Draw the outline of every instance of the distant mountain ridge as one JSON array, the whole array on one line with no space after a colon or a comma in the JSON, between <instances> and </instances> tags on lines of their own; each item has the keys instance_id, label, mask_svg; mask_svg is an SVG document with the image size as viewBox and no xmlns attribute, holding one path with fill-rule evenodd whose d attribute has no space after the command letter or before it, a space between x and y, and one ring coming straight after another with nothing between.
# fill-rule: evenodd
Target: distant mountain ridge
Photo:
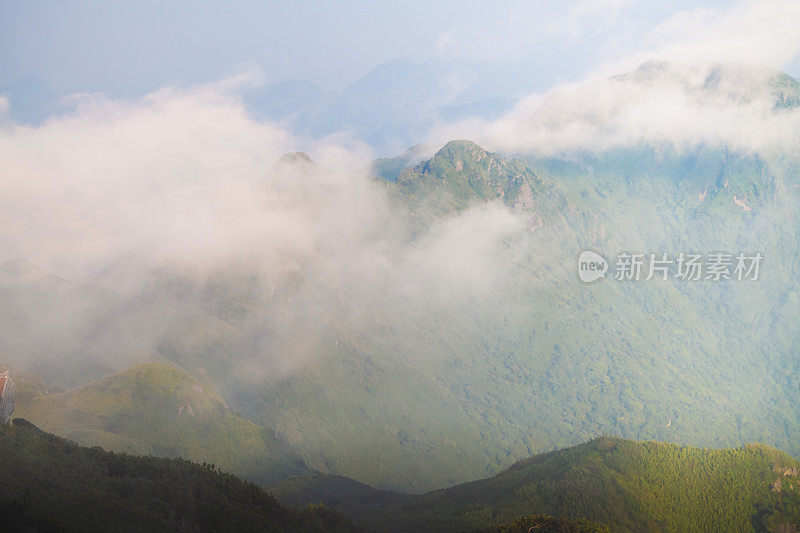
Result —
<instances>
[{"instance_id":1,"label":"distant mountain ridge","mask_svg":"<svg viewBox=\"0 0 800 533\"><path fill-rule=\"evenodd\" d=\"M245 91L244 100L250 112L258 118L281 121L293 132L318 138L344 131L366 142L381 154L394 153L399 147L409 146L425 138L430 129L438 123L471 117L494 118L511 109L518 97L542 87L544 82L532 73L522 73L510 66L496 67L484 62L436 58L418 64L406 58L398 58L378 65L352 84L337 90L325 91L307 81L290 80Z\"/></svg>"},{"instance_id":2,"label":"distant mountain ridge","mask_svg":"<svg viewBox=\"0 0 800 533\"><path fill-rule=\"evenodd\" d=\"M668 83L684 83L689 94L697 95L705 93L721 95L738 102L747 102L759 98L767 97L772 99L776 108L783 109L800 107L800 81L781 71L760 65L717 64L706 67L697 67L655 60L643 63L630 72L612 77L612 80L633 81L643 84L658 85Z\"/></svg>"},{"instance_id":3,"label":"distant mountain ridge","mask_svg":"<svg viewBox=\"0 0 800 533\"><path fill-rule=\"evenodd\" d=\"M774 449L759 444L725 450L700 449L653 442L636 442L610 437L601 437L577 446L539 455L519 462L491 478L472 482L418 496L389 493L320 476L290 478L272 487L278 498L288 502L322 501L348 514L358 525L392 531L460 531L489 527L499 522L509 522L521 514L545 513L560 516L580 517L609 525L612 531L796 531L800 526L800 461Z\"/></svg>"}]
</instances>

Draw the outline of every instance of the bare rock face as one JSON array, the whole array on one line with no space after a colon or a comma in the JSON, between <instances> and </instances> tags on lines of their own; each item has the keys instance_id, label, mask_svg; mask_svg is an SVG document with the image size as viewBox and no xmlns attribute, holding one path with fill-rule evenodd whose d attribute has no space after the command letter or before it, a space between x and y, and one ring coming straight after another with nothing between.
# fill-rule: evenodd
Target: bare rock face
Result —
<instances>
[{"instance_id":1,"label":"bare rock face","mask_svg":"<svg viewBox=\"0 0 800 533\"><path fill-rule=\"evenodd\" d=\"M535 205L534 196L530 184L526 181L521 188L518 196L514 203L513 207L514 211L522 212L523 211L532 210Z\"/></svg>"},{"instance_id":2,"label":"bare rock face","mask_svg":"<svg viewBox=\"0 0 800 533\"><path fill-rule=\"evenodd\" d=\"M14 381L10 378L8 370L3 370L0 374L0 423L9 424L15 408L14 396L15 388Z\"/></svg>"}]
</instances>

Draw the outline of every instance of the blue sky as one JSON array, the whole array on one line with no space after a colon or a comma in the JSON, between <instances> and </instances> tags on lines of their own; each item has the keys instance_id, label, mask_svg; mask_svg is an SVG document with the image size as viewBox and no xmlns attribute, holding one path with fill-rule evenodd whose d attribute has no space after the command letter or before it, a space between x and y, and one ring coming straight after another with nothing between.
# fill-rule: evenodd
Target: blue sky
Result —
<instances>
[{"instance_id":1,"label":"blue sky","mask_svg":"<svg viewBox=\"0 0 800 533\"><path fill-rule=\"evenodd\" d=\"M541 72L541 77L557 81L577 78L601 64L659 44L652 41L653 30L683 12L709 20L723 18L743 2L630 2L623 0L581 0L569 2L473 2L461 0L396 2L342 1L269 2L145 1L129 2L87 1L0 1L0 87L30 75L39 76L56 96L81 92L103 92L112 96L138 96L168 84L191 84L219 79L248 66L260 68L267 83L295 78L309 80L326 89L337 89L353 82L375 66L393 58L406 57L418 62L437 57L462 57L482 61L511 64ZM798 74L797 61L774 65Z\"/></svg>"}]
</instances>

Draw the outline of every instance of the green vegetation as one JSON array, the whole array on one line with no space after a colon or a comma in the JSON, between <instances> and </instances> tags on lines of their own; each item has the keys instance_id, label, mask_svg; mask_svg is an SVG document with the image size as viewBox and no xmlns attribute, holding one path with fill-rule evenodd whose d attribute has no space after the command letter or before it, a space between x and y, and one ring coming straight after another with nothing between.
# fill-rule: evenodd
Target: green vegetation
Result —
<instances>
[{"instance_id":1,"label":"green vegetation","mask_svg":"<svg viewBox=\"0 0 800 533\"><path fill-rule=\"evenodd\" d=\"M81 338L80 349L59 360L84 362L56 368L56 379L77 382L104 368L86 361L125 363L100 351L121 350L132 323L159 339L157 359L203 376L204 390L217 389L241 417L185 383L176 397L160 406L126 390L94 386L64 393L21 412L45 428L89 444L213 462L250 480L277 479L268 472L296 473L288 446L314 471L350 477L379 488L418 493L496 474L521 458L585 441L599 434L728 448L757 440L800 455L800 362L798 355L800 300L796 279L800 279L800 178L792 161L773 160L708 148L679 152L665 148L641 147L564 159L511 160L462 141L450 143L429 160L406 171L399 182L383 184L397 212L416 220L414 243L424 247L427 233L447 231L454 218L489 200L499 212L518 203L517 183L530 185L534 201L518 211L521 230L478 254L491 260L488 271L471 272L442 298L438 285L413 293L392 292L392 271L366 285L358 276L308 285L303 264L287 279L260 280L249 271L224 271L200 283L174 272L160 272L150 280L141 301L158 303L132 314L109 312L113 323L97 325L102 337ZM582 248L597 249L612 262L617 252L763 252L765 257L759 282L601 281L587 286L577 281L575 259ZM18 282L1 285L6 302L28 302L50 286L22 291ZM217 438L203 427L206 408L218 420L227 433ZM472 266L469 256L454 264L454 278ZM9 327L2 330L35 338L34 328ZM81 307L54 301L37 309ZM259 457L277 457L272 466L259 467ZM271 371L275 354L275 369L291 360L291 371ZM51 385L52 368L37 368ZM245 434L248 445L233 444ZM734 203L741 197L750 211ZM158 324L140 317L159 316ZM187 400L196 416L187 415Z\"/></svg>"},{"instance_id":2,"label":"green vegetation","mask_svg":"<svg viewBox=\"0 0 800 533\"><path fill-rule=\"evenodd\" d=\"M607 533L610 529L602 524L594 523L584 520L574 520L543 515L530 515L496 527L479 530L482 533L529 533L532 531L539 533Z\"/></svg>"},{"instance_id":3,"label":"green vegetation","mask_svg":"<svg viewBox=\"0 0 800 533\"><path fill-rule=\"evenodd\" d=\"M539 455L522 461L492 478L468 483L418 496L393 494L351 485L349 494L343 482L330 483L321 476L289 479L274 487L279 499L291 500L298 493L312 494L346 513L360 525L375 529L453 531L495 527L502 531L511 530L534 519L516 517L541 513L548 515L578 517L576 522L582 529L552 529L556 531L602 531L605 523L615 531L767 531L780 526L800 527L800 462L784 453L762 445L720 450L694 448L654 442L636 442L608 437L602 437L571 448Z\"/></svg>"},{"instance_id":4,"label":"green vegetation","mask_svg":"<svg viewBox=\"0 0 800 533\"><path fill-rule=\"evenodd\" d=\"M379 224L365 254L351 264L346 235L329 234L305 258L285 257L286 271L273 276L237 265L204 276L164 268L145 278L142 289L122 303L92 285L45 277L26 268L0 269L0 349L31 363L52 391L83 384L142 360L157 360L186 370L219 393L236 413L194 391L188 380L175 398L158 405L123 391L92 387L53 396L22 412L47 428L89 444L213 462L253 480L276 480L270 472L296 473L297 456L314 471L353 478L375 487L417 494L496 474L522 458L587 441L599 434L719 448L760 441L794 455L800 454L800 240L800 177L797 157L733 152L725 147L646 145L549 158L528 154L506 157L465 141L453 141L421 163L413 151L397 160L377 162L372 171L386 179L374 211L390 212L397 227ZM591 247L613 262L617 253L764 253L758 282L601 281L585 286L576 277L576 257ZM736 85L744 99L767 89L780 107L800 94L796 80L781 76ZM517 231L494 240L492 223L512 213ZM296 153L280 164L314 167L306 158ZM331 273L317 263L330 252L336 264ZM454 246L429 249L444 234ZM127 279L125 263L108 279ZM76 310L74 322L57 314L60 309ZM401 235L384 241L382 233L396 231ZM387 242L402 247L399 251L381 249ZM212 432L205 414L222 429ZM308 189L310 197L330 191ZM171 398L162 386L156 397Z\"/></svg>"},{"instance_id":5,"label":"green vegetation","mask_svg":"<svg viewBox=\"0 0 800 533\"><path fill-rule=\"evenodd\" d=\"M343 531L354 529L348 520L319 502L348 515L357 525L371 531L455 531L512 532L529 530L563 532L595 532L616 531L752 531L791 530L800 526L800 461L762 444L723 450L703 449L651 442L639 443L605 436L575 447L528 458L493 477L418 496L380 491L348 479L318 474L291 477L272 487L280 500L306 507L302 512L282 506L262 490L206 463L199 465L184 460L141 457L82 447L41 431L24 420L16 419L12 426L0 426L0 506L7 528L45 531L170 530L236 531L264 530Z\"/></svg>"},{"instance_id":6,"label":"green vegetation","mask_svg":"<svg viewBox=\"0 0 800 533\"><path fill-rule=\"evenodd\" d=\"M793 454L800 454L800 369L797 357L800 265L798 167L716 149L683 152L649 147L587 155L568 161L530 158L525 165L510 162L466 142L452 142L430 160L408 170L390 188L422 227L489 200L514 202L511 192L500 200L490 184L507 187L518 169L545 205L558 213L551 216L536 204L521 216L541 221L491 251L499 264L486 297L454 299L451 306L424 296L405 307L378 294L361 295L357 286L340 288L369 319L357 329L340 320L323 339L324 363L304 368L276 384L232 399L242 410L289 438L315 470L352 477L374 486L416 493L493 474L522 457L571 445L603 433L723 448L761 440ZM575 257L585 247L601 251L611 262L619 251L671 254L720 251L765 253L759 282L603 281L586 286L575 279ZM745 200L750 212L735 203L734 196Z\"/></svg>"},{"instance_id":7,"label":"green vegetation","mask_svg":"<svg viewBox=\"0 0 800 533\"><path fill-rule=\"evenodd\" d=\"M498 154L487 151L471 141L460 140L447 143L432 158L399 172L394 190L395 200L405 205L415 222L423 227L473 206L496 200L516 212L536 216L528 220L529 227L540 227L543 223L543 216L552 221L573 214L564 199L552 185L543 182L539 176L519 160L506 158Z\"/></svg>"},{"instance_id":8,"label":"green vegetation","mask_svg":"<svg viewBox=\"0 0 800 533\"><path fill-rule=\"evenodd\" d=\"M180 370L164 365L152 363L138 365L121 373L107 377L89 385L58 394L42 394L34 398L19 414L43 429L89 446L97 445L110 450L167 457L181 457L195 461L213 463L225 470L262 484L308 470L299 458L272 432L244 419L230 410L216 394Z\"/></svg>"},{"instance_id":9,"label":"green vegetation","mask_svg":"<svg viewBox=\"0 0 800 533\"><path fill-rule=\"evenodd\" d=\"M299 511L282 506L260 488L206 464L201 465L182 460L140 457L103 451L99 448L85 448L40 431L24 420L16 419L12 426L0 425L0 514L2 531L148 531L351 531L353 526L343 516L322 506L315 506Z\"/></svg>"}]
</instances>

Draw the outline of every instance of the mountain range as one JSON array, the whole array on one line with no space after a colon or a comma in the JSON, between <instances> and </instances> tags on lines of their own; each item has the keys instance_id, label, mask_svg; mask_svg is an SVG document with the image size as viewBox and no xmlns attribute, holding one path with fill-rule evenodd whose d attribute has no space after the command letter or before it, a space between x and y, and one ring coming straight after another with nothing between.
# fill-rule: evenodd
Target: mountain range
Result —
<instances>
[{"instance_id":1,"label":"mountain range","mask_svg":"<svg viewBox=\"0 0 800 533\"><path fill-rule=\"evenodd\" d=\"M800 453L800 293L797 282L800 272L800 176L796 153L749 151L735 145L700 143L689 147L656 142L559 153L501 152L461 138L437 148L418 144L395 158L376 159L357 180L318 165L305 153L286 154L251 191L265 207L302 208L298 226L320 226L312 238L274 247L260 241L250 255L208 268L128 257L79 279L63 277L18 258L0 265L0 358L16 377L18 414L36 426L85 446L210 463L271 490L286 504L326 503L368 530L521 528L540 519L555 528L598 530L796 530L800 525L796 458ZM614 80L639 86L684 86L692 99L767 103L771 113L793 113L800 105L800 83L781 73L725 66L713 68L700 77L674 65L652 62ZM259 105L292 110L292 119L325 129L327 107L341 108L388 80L417 75L411 65L397 63L366 79L352 95L326 95L306 84L273 87ZM763 256L758 280L684 279L646 275L654 257L717 254ZM587 285L578 280L578 255L590 249L610 262L606 278ZM618 279L616 257L639 253L645 260L640 280ZM385 111L410 117L409 137L422 128L407 107L428 112L425 102L402 103Z\"/></svg>"}]
</instances>

